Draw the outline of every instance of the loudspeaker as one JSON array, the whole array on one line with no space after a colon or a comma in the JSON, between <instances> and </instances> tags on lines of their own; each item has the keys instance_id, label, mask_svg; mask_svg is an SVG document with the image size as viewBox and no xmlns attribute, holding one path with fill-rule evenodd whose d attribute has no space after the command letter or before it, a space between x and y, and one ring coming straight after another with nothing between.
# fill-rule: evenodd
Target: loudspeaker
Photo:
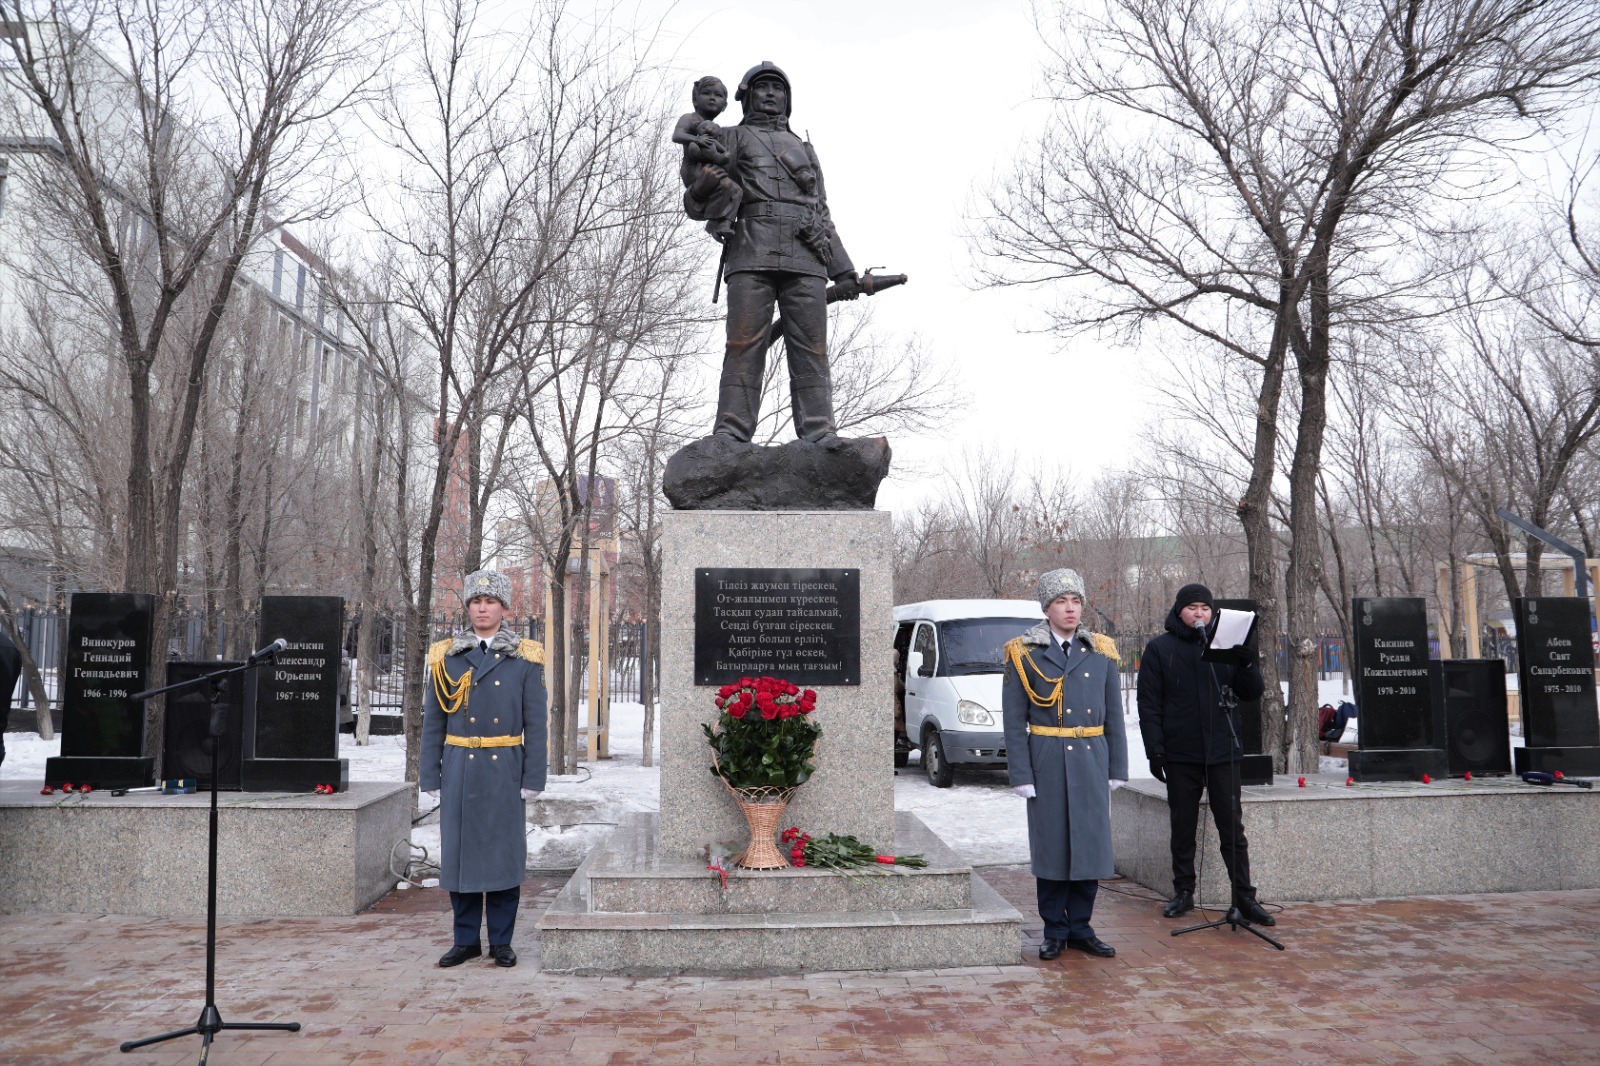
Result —
<instances>
[{"instance_id":1,"label":"loudspeaker","mask_svg":"<svg viewBox=\"0 0 1600 1066\"><path fill-rule=\"evenodd\" d=\"M1444 722L1444 741L1450 774L1457 775L1470 771L1476 774L1509 774L1512 770L1504 661L1496 658L1471 660L1434 660L1429 663L1436 713Z\"/></svg>"},{"instance_id":2,"label":"loudspeaker","mask_svg":"<svg viewBox=\"0 0 1600 1066\"><path fill-rule=\"evenodd\" d=\"M163 778L194 778L202 791L211 789L211 737L209 733L211 706L209 685L166 696L163 736ZM244 673L228 677L224 696L223 735L217 739L221 746L218 753L218 789L236 791L242 788L244 693ZM167 684L177 684L218 670L240 666L239 662L217 661L173 661L167 663Z\"/></svg>"}]
</instances>

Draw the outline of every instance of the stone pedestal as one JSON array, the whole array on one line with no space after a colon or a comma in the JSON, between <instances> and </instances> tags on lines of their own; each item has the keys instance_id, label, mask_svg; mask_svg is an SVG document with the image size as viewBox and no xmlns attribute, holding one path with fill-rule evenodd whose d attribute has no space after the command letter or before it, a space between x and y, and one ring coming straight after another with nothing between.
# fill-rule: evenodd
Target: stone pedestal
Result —
<instances>
[{"instance_id":1,"label":"stone pedestal","mask_svg":"<svg viewBox=\"0 0 1600 1066\"><path fill-rule=\"evenodd\" d=\"M826 870L731 871L726 889L701 859L674 859L657 852L655 816L632 814L592 852L540 921L542 968L548 972L724 975L851 970L921 969L1013 965L1020 961L1020 915L910 812L899 813L891 846L897 854L922 854L929 862L927 869L879 868L859 871L848 878Z\"/></svg>"},{"instance_id":2,"label":"stone pedestal","mask_svg":"<svg viewBox=\"0 0 1600 1066\"><path fill-rule=\"evenodd\" d=\"M1344 774L1306 775L1306 787L1297 787L1297 778L1279 775L1273 785L1242 788L1243 815L1253 880L1263 901L1276 902L1600 888L1600 790L1539 787L1504 778L1346 786ZM1165 786L1149 779L1133 781L1112 795L1113 843L1118 873L1164 895L1172 891L1169 818ZM1195 860L1200 873L1197 900L1224 905L1231 895L1213 821L1203 810Z\"/></svg>"},{"instance_id":3,"label":"stone pedestal","mask_svg":"<svg viewBox=\"0 0 1600 1066\"><path fill-rule=\"evenodd\" d=\"M189 917L205 915L210 794L134 793L119 797L100 791L67 797L39 795L40 781L6 780L0 790L0 913L100 913ZM336 795L222 793L218 798L218 914L233 917L342 916L358 914L395 886L390 853L409 836L413 783L359 782Z\"/></svg>"},{"instance_id":4,"label":"stone pedestal","mask_svg":"<svg viewBox=\"0 0 1600 1066\"><path fill-rule=\"evenodd\" d=\"M879 511L741 512L707 510L670 512L663 521L661 814L630 818L594 849L540 922L543 968L577 973L704 974L951 967L1018 963L1021 916L911 814L893 811L892 565L890 514ZM710 751L701 726L717 721L714 695L724 672L737 662L751 663L749 674L771 673L818 691L815 719L823 726L812 778L797 790L782 822L814 834L850 834L886 854L924 854L928 869L872 869L847 876L819 869L733 870L725 890L706 866L703 850L713 840L744 844L749 834L734 799L710 769ZM818 660L785 653L781 630L754 627L755 640L727 642L726 655L702 656L701 673L695 671L696 624L738 624L740 615L713 619L707 597L763 595L761 570L790 572L769 575L768 587L791 584L797 571L828 571L823 589L849 586ZM810 683L805 673L836 678L837 684ZM771 607L744 599L726 609Z\"/></svg>"},{"instance_id":5,"label":"stone pedestal","mask_svg":"<svg viewBox=\"0 0 1600 1066\"><path fill-rule=\"evenodd\" d=\"M745 824L730 793L710 771L710 752L700 726L716 722L715 685L697 684L693 672L696 616L695 579L696 569L853 569L859 571L859 684L819 686L815 719L824 727L815 762L817 774L797 791L784 820L809 831L850 834L873 846L886 846L893 836L892 515L880 511L791 512L674 511L662 518L662 732L660 854L676 858L695 858L708 841L745 838Z\"/></svg>"}]
</instances>

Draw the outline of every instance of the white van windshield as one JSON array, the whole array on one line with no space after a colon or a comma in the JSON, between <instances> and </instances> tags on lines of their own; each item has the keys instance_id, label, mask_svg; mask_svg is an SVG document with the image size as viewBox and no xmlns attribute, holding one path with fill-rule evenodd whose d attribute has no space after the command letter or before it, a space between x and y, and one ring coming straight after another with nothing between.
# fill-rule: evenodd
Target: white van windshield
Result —
<instances>
[{"instance_id":1,"label":"white van windshield","mask_svg":"<svg viewBox=\"0 0 1600 1066\"><path fill-rule=\"evenodd\" d=\"M1039 622L1037 618L981 618L940 622L940 645L942 653L937 672L943 676L1001 673L1004 663L1003 648L1006 643Z\"/></svg>"}]
</instances>

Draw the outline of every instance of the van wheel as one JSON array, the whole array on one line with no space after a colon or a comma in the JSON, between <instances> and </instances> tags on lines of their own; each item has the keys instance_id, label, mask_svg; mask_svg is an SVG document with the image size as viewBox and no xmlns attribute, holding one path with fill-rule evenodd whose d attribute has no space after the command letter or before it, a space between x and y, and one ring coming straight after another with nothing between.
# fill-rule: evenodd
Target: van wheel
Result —
<instances>
[{"instance_id":1,"label":"van wheel","mask_svg":"<svg viewBox=\"0 0 1600 1066\"><path fill-rule=\"evenodd\" d=\"M922 765L927 779L931 785L937 788L949 788L953 781L953 768L946 758L938 731L931 728L924 736L922 747Z\"/></svg>"}]
</instances>

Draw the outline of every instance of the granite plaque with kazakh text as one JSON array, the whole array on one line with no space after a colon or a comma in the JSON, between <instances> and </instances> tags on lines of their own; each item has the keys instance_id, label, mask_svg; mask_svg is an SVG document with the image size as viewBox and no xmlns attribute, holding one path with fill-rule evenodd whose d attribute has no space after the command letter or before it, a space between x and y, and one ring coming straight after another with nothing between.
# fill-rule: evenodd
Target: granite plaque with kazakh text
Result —
<instances>
[{"instance_id":1,"label":"granite plaque with kazakh text","mask_svg":"<svg viewBox=\"0 0 1600 1066\"><path fill-rule=\"evenodd\" d=\"M851 686L860 685L860 571L856 569L695 569L694 670L696 685L717 685L763 675L779 677L804 687L820 685Z\"/></svg>"}]
</instances>

